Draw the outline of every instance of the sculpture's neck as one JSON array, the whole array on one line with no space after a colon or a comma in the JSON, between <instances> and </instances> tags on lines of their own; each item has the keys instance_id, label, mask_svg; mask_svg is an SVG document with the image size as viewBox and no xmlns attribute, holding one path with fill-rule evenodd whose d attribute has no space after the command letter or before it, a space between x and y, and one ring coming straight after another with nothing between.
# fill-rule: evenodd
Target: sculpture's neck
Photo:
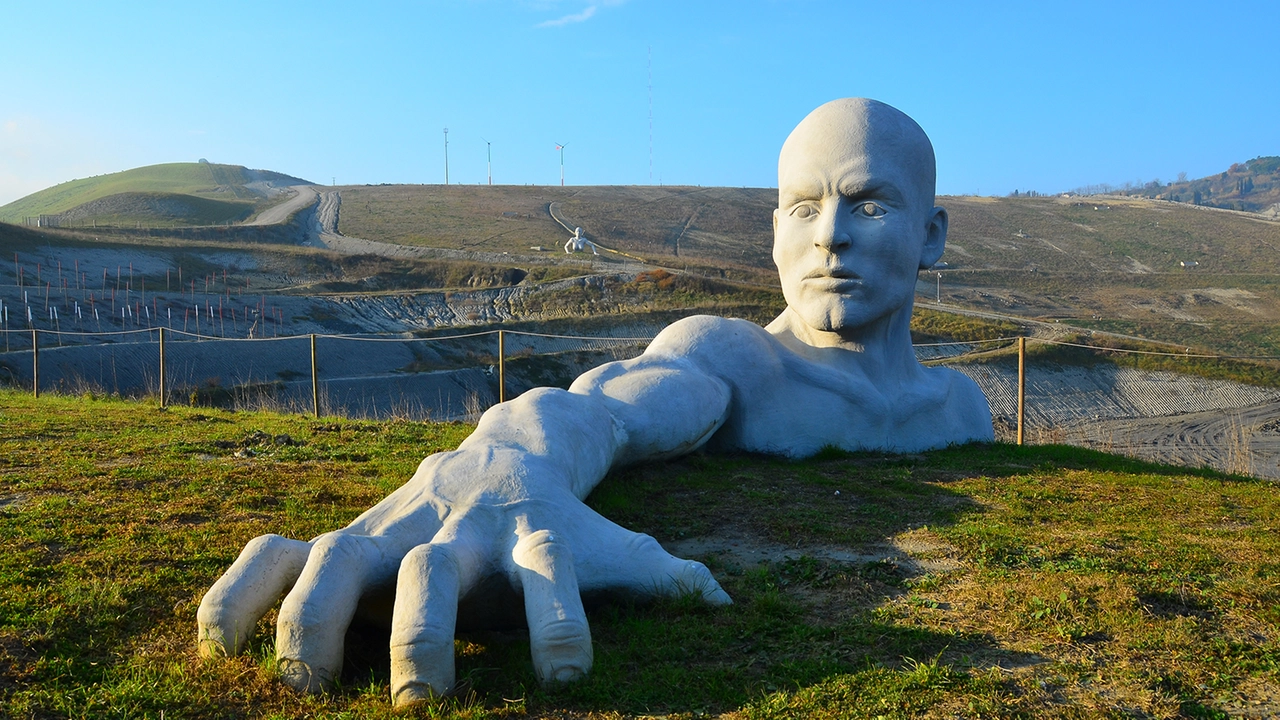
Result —
<instances>
[{"instance_id":1,"label":"sculpture's neck","mask_svg":"<svg viewBox=\"0 0 1280 720\"><path fill-rule=\"evenodd\" d=\"M849 372L859 373L876 385L882 387L896 386L913 382L921 368L915 357L910 334L911 304L879 320L856 329L836 332L816 329L808 325L788 306L781 315L768 325L766 329L794 352L813 361Z\"/></svg>"}]
</instances>

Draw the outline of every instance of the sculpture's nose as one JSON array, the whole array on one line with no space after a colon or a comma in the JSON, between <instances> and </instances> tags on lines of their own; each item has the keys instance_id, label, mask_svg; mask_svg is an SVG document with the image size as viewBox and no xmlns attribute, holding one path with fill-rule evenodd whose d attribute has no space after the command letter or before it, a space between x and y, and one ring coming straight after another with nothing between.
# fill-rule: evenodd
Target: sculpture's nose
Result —
<instances>
[{"instance_id":1,"label":"sculpture's nose","mask_svg":"<svg viewBox=\"0 0 1280 720\"><path fill-rule=\"evenodd\" d=\"M823 220L818 228L814 241L815 246L833 252L838 252L848 249L852 244L852 236L850 232L848 213L838 206L827 209L823 214Z\"/></svg>"}]
</instances>

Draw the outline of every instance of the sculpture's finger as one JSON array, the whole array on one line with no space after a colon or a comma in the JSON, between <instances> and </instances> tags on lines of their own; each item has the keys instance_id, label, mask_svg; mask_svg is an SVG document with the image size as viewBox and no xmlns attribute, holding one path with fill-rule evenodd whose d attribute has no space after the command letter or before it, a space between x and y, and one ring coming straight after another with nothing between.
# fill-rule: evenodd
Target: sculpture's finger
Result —
<instances>
[{"instance_id":1,"label":"sculpture's finger","mask_svg":"<svg viewBox=\"0 0 1280 720\"><path fill-rule=\"evenodd\" d=\"M395 705L405 705L443 695L452 690L455 680L454 643L458 603L463 593L462 575L457 554L447 545L428 543L415 548L402 559L398 575L390 645L391 657L391 694Z\"/></svg>"},{"instance_id":2,"label":"sculpture's finger","mask_svg":"<svg viewBox=\"0 0 1280 720\"><path fill-rule=\"evenodd\" d=\"M620 590L648 596L667 596L694 595L713 605L731 605L732 600L702 563L672 556L651 536L627 530L591 510L576 517L571 531L573 546L579 549L577 560L583 591Z\"/></svg>"},{"instance_id":3,"label":"sculpture's finger","mask_svg":"<svg viewBox=\"0 0 1280 720\"><path fill-rule=\"evenodd\" d=\"M338 531L319 536L314 542L307 562L293 589L281 605L277 627L276 647L278 667L284 682L298 690L316 692L330 688L341 672L344 636L362 594L371 587L388 582L394 577L399 556L389 551L383 538L360 536Z\"/></svg>"},{"instance_id":4,"label":"sculpture's finger","mask_svg":"<svg viewBox=\"0 0 1280 720\"><path fill-rule=\"evenodd\" d=\"M310 548L310 543L287 539L278 535L263 535L250 541L233 564L203 597L197 613L199 653L205 657L238 654L244 647L258 621L296 580L304 567Z\"/></svg>"},{"instance_id":5,"label":"sculpture's finger","mask_svg":"<svg viewBox=\"0 0 1280 720\"><path fill-rule=\"evenodd\" d=\"M540 530L523 536L514 547L512 556L523 590L535 674L541 682L567 682L581 678L591 670L593 654L590 632L579 591L573 556L567 544L550 531Z\"/></svg>"},{"instance_id":6,"label":"sculpture's finger","mask_svg":"<svg viewBox=\"0 0 1280 720\"><path fill-rule=\"evenodd\" d=\"M675 557L669 553L651 536L631 532L632 537L627 540L623 553L630 553L631 560L618 568L622 577L621 585L638 589L650 587L655 594L669 597L687 595L698 597L712 605L732 605L732 600L715 579L704 563Z\"/></svg>"}]
</instances>

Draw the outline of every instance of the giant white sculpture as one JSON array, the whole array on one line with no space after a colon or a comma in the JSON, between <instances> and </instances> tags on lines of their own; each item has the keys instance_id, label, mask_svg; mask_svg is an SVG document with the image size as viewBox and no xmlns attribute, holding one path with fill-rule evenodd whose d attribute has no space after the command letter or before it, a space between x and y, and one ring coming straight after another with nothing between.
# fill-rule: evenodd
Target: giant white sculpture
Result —
<instances>
[{"instance_id":1,"label":"giant white sculpture","mask_svg":"<svg viewBox=\"0 0 1280 720\"><path fill-rule=\"evenodd\" d=\"M583 251L589 246L593 254L598 255L597 246L583 235L581 227L576 227L574 231L574 235L569 238L564 247L565 254L571 254Z\"/></svg>"},{"instance_id":2,"label":"giant white sculpture","mask_svg":"<svg viewBox=\"0 0 1280 720\"><path fill-rule=\"evenodd\" d=\"M788 306L766 329L742 320L702 316L679 321L660 333L641 357L598 367L577 379L568 391L540 388L489 410L459 449L427 457L408 482L346 527L306 542L270 535L255 538L205 596L198 611L198 645L204 655L238 652L264 613L287 591L279 612L276 647L282 679L297 689L315 691L328 687L341 671L343 635L363 595L395 585L391 641L392 695L398 705L449 692L454 682L453 642L459 602L505 584L523 595L536 674L544 682L574 680L591 670L593 646L579 593L611 589L642 595L694 592L714 605L732 602L702 564L672 557L651 537L626 531L581 502L610 469L628 463L677 456L706 444L714 448L806 457L824 447L913 451L994 438L987 401L973 382L951 369L921 367L911 349L909 326L917 270L932 266L943 254L948 213L934 204L934 155L926 135L909 117L886 105L861 98L828 102L803 119L781 148L773 253Z\"/></svg>"}]
</instances>

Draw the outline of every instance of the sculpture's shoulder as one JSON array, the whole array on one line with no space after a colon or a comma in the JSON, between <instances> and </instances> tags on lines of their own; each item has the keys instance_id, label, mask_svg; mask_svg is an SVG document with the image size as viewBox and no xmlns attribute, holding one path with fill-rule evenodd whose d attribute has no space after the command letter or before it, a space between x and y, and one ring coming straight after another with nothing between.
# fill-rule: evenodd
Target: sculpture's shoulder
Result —
<instances>
[{"instance_id":1,"label":"sculpture's shoulder","mask_svg":"<svg viewBox=\"0 0 1280 720\"><path fill-rule=\"evenodd\" d=\"M995 440L989 401L975 381L963 373L947 367L925 367L924 371L928 381L926 385L937 400L937 407L930 414L934 418L929 422L936 423L937 436L943 440L942 444L952 444L968 442L989 442Z\"/></svg>"},{"instance_id":2,"label":"sculpture's shoulder","mask_svg":"<svg viewBox=\"0 0 1280 720\"><path fill-rule=\"evenodd\" d=\"M781 346L763 327L746 320L703 315L697 315L680 320L666 327L652 342L646 351L647 355L661 355L685 358L717 376L736 376L753 364L775 362Z\"/></svg>"}]
</instances>

